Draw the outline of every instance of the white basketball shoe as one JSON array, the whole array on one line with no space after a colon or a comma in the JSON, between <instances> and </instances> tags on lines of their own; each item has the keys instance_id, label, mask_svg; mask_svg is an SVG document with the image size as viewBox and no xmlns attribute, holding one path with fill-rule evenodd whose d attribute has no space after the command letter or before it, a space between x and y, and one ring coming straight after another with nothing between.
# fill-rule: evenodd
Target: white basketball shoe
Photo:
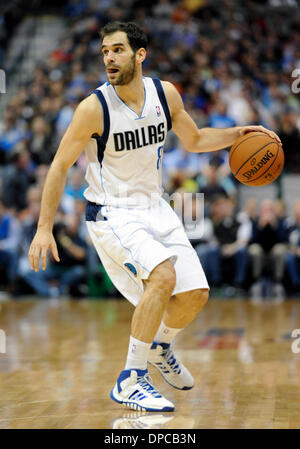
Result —
<instances>
[{"instance_id":1,"label":"white basketball shoe","mask_svg":"<svg viewBox=\"0 0 300 449\"><path fill-rule=\"evenodd\" d=\"M188 390L194 387L194 380L191 374L175 355L172 349L170 344L166 343L159 343L153 342L149 353L148 362L152 365L156 367L163 377L166 382L175 388L183 390Z\"/></svg>"},{"instance_id":2,"label":"white basketball shoe","mask_svg":"<svg viewBox=\"0 0 300 449\"><path fill-rule=\"evenodd\" d=\"M174 411L174 405L160 394L153 385L147 370L123 370L120 375L115 385L111 391L110 395L112 399L119 403L121 403L130 408L135 410L154 411Z\"/></svg>"}]
</instances>

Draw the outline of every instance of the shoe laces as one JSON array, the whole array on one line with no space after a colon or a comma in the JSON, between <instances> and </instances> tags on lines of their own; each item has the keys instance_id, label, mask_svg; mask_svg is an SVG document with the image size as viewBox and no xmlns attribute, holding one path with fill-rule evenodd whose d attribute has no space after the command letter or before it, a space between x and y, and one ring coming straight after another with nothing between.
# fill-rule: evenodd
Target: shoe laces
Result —
<instances>
[{"instance_id":1,"label":"shoe laces","mask_svg":"<svg viewBox=\"0 0 300 449\"><path fill-rule=\"evenodd\" d=\"M181 370L180 365L180 361L176 359L176 358L171 348L172 347L168 347L170 348L164 349L163 348L162 355L165 359L167 364L171 369L171 370L177 374L180 374Z\"/></svg>"},{"instance_id":2,"label":"shoe laces","mask_svg":"<svg viewBox=\"0 0 300 449\"><path fill-rule=\"evenodd\" d=\"M137 383L152 396L158 398L162 397L158 391L155 388L152 383L152 381L148 373L143 376L138 376L137 379Z\"/></svg>"}]
</instances>

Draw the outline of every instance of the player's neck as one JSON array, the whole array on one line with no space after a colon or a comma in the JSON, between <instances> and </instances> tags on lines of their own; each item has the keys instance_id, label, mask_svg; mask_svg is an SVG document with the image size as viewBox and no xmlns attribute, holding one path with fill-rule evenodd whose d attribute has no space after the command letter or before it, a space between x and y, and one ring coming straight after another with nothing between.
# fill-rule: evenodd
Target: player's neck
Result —
<instances>
[{"instance_id":1,"label":"player's neck","mask_svg":"<svg viewBox=\"0 0 300 449\"><path fill-rule=\"evenodd\" d=\"M137 108L144 104L145 96L144 86L142 76L134 77L132 81L125 85L119 86L115 86L116 92L121 99L127 104L136 105Z\"/></svg>"}]
</instances>

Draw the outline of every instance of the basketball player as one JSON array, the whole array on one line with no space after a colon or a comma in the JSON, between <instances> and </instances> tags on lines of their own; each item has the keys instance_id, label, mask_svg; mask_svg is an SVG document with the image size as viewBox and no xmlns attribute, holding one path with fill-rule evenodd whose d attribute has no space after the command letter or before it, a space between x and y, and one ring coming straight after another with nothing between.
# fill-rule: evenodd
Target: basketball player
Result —
<instances>
[{"instance_id":1,"label":"basketball player","mask_svg":"<svg viewBox=\"0 0 300 449\"><path fill-rule=\"evenodd\" d=\"M136 306L132 319L130 339L126 364L111 391L111 399L137 410L160 411L174 411L174 405L160 394L152 383L147 370L147 361L155 366L169 384L178 389L185 390L191 389L194 384L193 377L172 351L172 343L177 334L192 321L206 304L209 294L209 287L198 258L189 241L179 218L167 202L162 198L161 177L163 147L168 130L173 129L188 151L195 152L214 151L232 145L239 136L250 131L262 131L279 140L275 133L260 126L237 127L224 129L205 128L200 130L185 110L180 95L170 82L162 82L142 75L142 64L146 57L147 38L143 30L133 23L112 22L102 29L102 51L108 82L98 88L78 105L71 123L62 139L47 176L43 193L38 228L29 251L29 259L33 270L38 271L40 258L42 269L46 269L47 249L51 250L55 260L60 261L52 231L56 210L63 192L68 170L76 161L84 149L88 164L86 178L88 185L85 194L87 201L86 220L89 233L105 269L119 291Z\"/></svg>"}]
</instances>

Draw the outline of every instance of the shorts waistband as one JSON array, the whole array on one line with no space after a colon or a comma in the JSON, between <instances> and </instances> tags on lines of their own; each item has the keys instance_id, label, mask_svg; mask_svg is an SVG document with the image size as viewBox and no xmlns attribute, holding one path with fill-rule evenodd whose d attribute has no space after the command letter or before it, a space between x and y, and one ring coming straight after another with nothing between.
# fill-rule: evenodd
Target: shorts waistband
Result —
<instances>
[{"instance_id":1,"label":"shorts waistband","mask_svg":"<svg viewBox=\"0 0 300 449\"><path fill-rule=\"evenodd\" d=\"M85 215L86 221L94 221L94 222L103 220L107 220L107 218L102 215L101 212L103 205L94 203L89 201L88 200L86 207L86 211Z\"/></svg>"}]
</instances>

